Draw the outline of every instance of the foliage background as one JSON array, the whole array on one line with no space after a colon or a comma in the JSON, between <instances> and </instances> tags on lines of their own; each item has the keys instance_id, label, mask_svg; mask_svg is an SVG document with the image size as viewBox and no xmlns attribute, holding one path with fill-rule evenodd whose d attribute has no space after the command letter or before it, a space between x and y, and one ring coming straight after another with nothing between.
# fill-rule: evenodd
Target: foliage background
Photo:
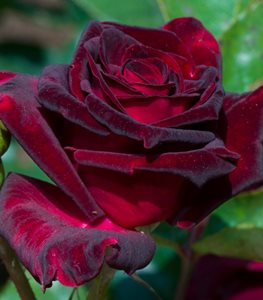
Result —
<instances>
[{"instance_id":1,"label":"foliage background","mask_svg":"<svg viewBox=\"0 0 263 300\"><path fill-rule=\"evenodd\" d=\"M39 74L45 65L55 63L69 63L77 41L83 29L91 19L104 20L112 20L133 25L157 27L175 17L186 16L193 16L201 20L206 27L213 33L220 42L223 58L223 77L225 90L239 93L253 89L263 83L263 0L257 0L142 0L125 1L116 0L0 0L0 68L24 73ZM262 248L263 244L263 191L257 191L252 193L239 196L225 204L214 212L204 234L194 246L196 253L215 253L221 255L228 255L245 258L263 260ZM156 231L160 245L153 262L146 268L138 272L139 276L154 288L163 300L170 300L174 293L179 276L180 266L180 260L174 249L174 242L184 243L186 238L186 232L162 224ZM144 300L153 300L157 297L146 288L142 286L121 272L117 272L110 291L111 299ZM13 140L10 148L3 158L6 172L15 171L48 180L46 176L35 166L25 153ZM27 275L38 299L59 300L70 299L85 299L87 286L79 287L72 297L72 289L64 287L57 283L43 295L39 286L29 274ZM16 300L18 297L12 282L6 282L4 270L0 270L0 300ZM170 247L165 246L165 238L170 239Z\"/></svg>"}]
</instances>

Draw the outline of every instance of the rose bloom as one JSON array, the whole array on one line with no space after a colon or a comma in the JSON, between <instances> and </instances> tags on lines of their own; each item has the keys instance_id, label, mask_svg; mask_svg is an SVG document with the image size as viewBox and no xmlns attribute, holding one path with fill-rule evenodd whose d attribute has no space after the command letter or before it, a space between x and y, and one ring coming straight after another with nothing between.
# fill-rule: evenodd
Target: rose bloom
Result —
<instances>
[{"instance_id":1,"label":"rose bloom","mask_svg":"<svg viewBox=\"0 0 263 300\"><path fill-rule=\"evenodd\" d=\"M0 117L6 126L36 163L53 181L55 185L17 174L10 174L5 182L0 195L0 232L16 251L24 265L44 287L49 286L55 279L68 286L80 285L98 275L104 260L113 268L125 270L129 274L147 265L152 258L155 248L153 240L137 228L163 221L182 227L194 225L224 201L239 192L262 185L263 175L262 153L263 103L263 88L241 95L225 94L221 77L221 56L218 43L199 21L193 18L178 18L158 29L136 27L107 22L92 22L82 35L71 64L47 66L39 77L8 72L0 72Z\"/></svg>"},{"instance_id":2,"label":"rose bloom","mask_svg":"<svg viewBox=\"0 0 263 300\"><path fill-rule=\"evenodd\" d=\"M206 255L200 259L195 268L187 289L186 300L263 300L263 288L262 284L263 278L263 262L258 262L250 261L227 257L222 257L211 255ZM200 280L201 278L205 280Z\"/></svg>"}]
</instances>

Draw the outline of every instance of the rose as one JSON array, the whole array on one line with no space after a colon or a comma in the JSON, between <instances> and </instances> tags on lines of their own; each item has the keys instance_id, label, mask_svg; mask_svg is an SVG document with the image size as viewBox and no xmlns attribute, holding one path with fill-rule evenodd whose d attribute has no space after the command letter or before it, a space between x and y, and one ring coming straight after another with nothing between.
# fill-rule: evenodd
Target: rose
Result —
<instances>
[{"instance_id":1,"label":"rose","mask_svg":"<svg viewBox=\"0 0 263 300\"><path fill-rule=\"evenodd\" d=\"M68 285L78 285L97 275L101 267L106 247L113 246L113 253L105 259L113 268L120 268L130 272L147 264L154 253L153 241L144 234L134 231L138 227L165 220L183 227L188 226L200 220L222 202L239 192L262 184L262 132L262 88L244 95L224 94L221 79L221 57L217 42L198 20L191 18L178 18L158 29L133 27L108 22L91 24L84 33L70 65L54 65L47 67L39 78L6 72L2 73L0 116L7 127L29 154L57 185L57 187L39 181L13 174L8 177L1 193L0 215L1 219L0 232L7 238L29 270L46 286L55 278Z\"/></svg>"},{"instance_id":2,"label":"rose","mask_svg":"<svg viewBox=\"0 0 263 300\"><path fill-rule=\"evenodd\" d=\"M258 300L263 298L262 277L263 279L263 263L227 257L222 257L211 255L206 255L200 259L194 269L186 294L186 300L192 300L190 299L201 300L205 299L226 300ZM206 280L200 280L200 278L205 278Z\"/></svg>"}]
</instances>

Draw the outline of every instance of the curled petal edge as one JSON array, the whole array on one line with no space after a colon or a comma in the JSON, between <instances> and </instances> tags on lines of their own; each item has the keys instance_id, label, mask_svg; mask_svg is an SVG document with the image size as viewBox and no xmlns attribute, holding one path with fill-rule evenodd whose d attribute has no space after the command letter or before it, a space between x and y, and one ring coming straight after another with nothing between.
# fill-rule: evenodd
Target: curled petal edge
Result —
<instances>
[{"instance_id":1,"label":"curled petal edge","mask_svg":"<svg viewBox=\"0 0 263 300\"><path fill-rule=\"evenodd\" d=\"M52 281L58 280L63 284L69 286L78 286L97 276L100 271L104 261L112 268L119 269L131 274L138 269L145 267L152 259L155 249L155 242L144 233L125 229L113 223L107 217L92 227L83 221L80 211L60 189L50 184L38 180L15 174L10 174L6 180L0 194L0 234L4 236L16 252L24 265L41 284L44 289L52 285ZM108 255L107 248L111 248Z\"/></svg>"}]
</instances>

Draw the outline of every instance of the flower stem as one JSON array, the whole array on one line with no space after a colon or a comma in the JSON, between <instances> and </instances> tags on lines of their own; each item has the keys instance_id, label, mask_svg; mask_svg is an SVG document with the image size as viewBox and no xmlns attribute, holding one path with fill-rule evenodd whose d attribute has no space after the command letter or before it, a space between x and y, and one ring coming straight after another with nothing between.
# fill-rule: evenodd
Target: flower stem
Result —
<instances>
[{"instance_id":1,"label":"flower stem","mask_svg":"<svg viewBox=\"0 0 263 300\"><path fill-rule=\"evenodd\" d=\"M192 245L200 236L204 229L206 224L207 224L207 220L205 220L202 222L197 226L193 228L189 229L188 236L188 240L185 246L184 251L185 256L181 256L182 260L181 261L181 272L175 295L174 300L183 300L185 299L185 295L191 274L195 259L195 256L192 250Z\"/></svg>"},{"instance_id":2,"label":"flower stem","mask_svg":"<svg viewBox=\"0 0 263 300\"><path fill-rule=\"evenodd\" d=\"M168 239L162 237L158 235L155 234L152 236L157 244L157 245L170 248L171 249L175 250L176 253L183 259L185 258L185 254L180 244Z\"/></svg>"},{"instance_id":3,"label":"flower stem","mask_svg":"<svg viewBox=\"0 0 263 300\"><path fill-rule=\"evenodd\" d=\"M21 299L22 300L36 300L36 299L30 286L21 266L14 252L10 247L6 241L1 237L0 238L0 258L3 262L9 274L11 279L15 285L16 288Z\"/></svg>"},{"instance_id":4,"label":"flower stem","mask_svg":"<svg viewBox=\"0 0 263 300\"><path fill-rule=\"evenodd\" d=\"M157 2L157 4L159 8L164 21L164 22L168 22L170 20L169 13L167 7L167 5L164 0L156 0Z\"/></svg>"},{"instance_id":5,"label":"flower stem","mask_svg":"<svg viewBox=\"0 0 263 300\"><path fill-rule=\"evenodd\" d=\"M98 300L102 300L107 299L107 292L111 281L115 273L115 270L111 269L107 264L108 263L104 263L100 273L95 279L91 282L88 294L87 300L94 300L94 299Z\"/></svg>"},{"instance_id":6,"label":"flower stem","mask_svg":"<svg viewBox=\"0 0 263 300\"><path fill-rule=\"evenodd\" d=\"M188 258L184 258L186 259L182 259L181 270L181 272L175 295L174 300L183 300L185 296L185 294L192 268L192 263L190 259Z\"/></svg>"}]
</instances>

